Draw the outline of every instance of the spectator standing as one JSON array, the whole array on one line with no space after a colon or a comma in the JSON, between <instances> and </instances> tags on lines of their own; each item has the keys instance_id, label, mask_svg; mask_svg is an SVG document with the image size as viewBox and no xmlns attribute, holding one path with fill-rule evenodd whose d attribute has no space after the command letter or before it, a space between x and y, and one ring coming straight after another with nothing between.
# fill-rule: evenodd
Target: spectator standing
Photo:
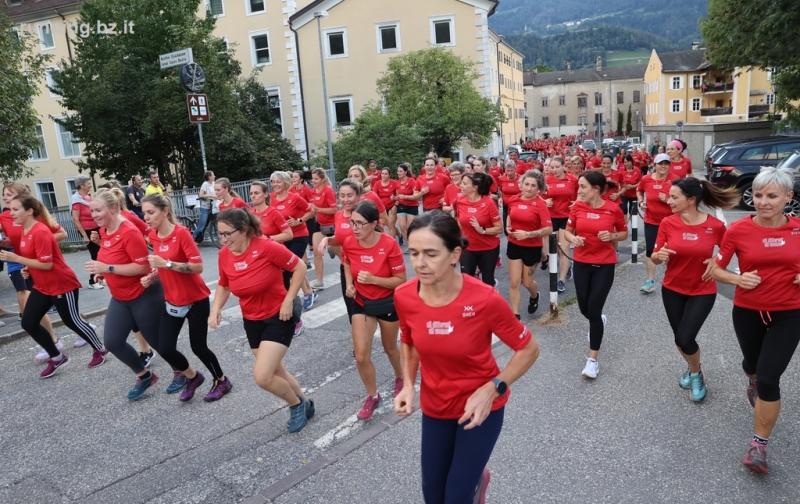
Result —
<instances>
[{"instance_id":1,"label":"spectator standing","mask_svg":"<svg viewBox=\"0 0 800 504\"><path fill-rule=\"evenodd\" d=\"M125 192L126 196L126 205L129 211L133 212L135 214L141 219L143 219L143 214L141 208L141 201L144 196L143 181L141 176L136 174L131 181L131 185L129 185Z\"/></svg>"}]
</instances>

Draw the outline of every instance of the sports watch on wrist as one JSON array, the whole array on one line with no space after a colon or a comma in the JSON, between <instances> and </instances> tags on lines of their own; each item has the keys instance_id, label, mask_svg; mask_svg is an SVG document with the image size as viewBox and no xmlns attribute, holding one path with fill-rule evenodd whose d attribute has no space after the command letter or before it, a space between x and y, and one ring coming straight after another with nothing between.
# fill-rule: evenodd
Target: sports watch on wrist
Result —
<instances>
[{"instance_id":1,"label":"sports watch on wrist","mask_svg":"<svg viewBox=\"0 0 800 504\"><path fill-rule=\"evenodd\" d=\"M492 381L499 396L502 397L506 394L507 390L507 384L503 381L496 377L492 379Z\"/></svg>"},{"instance_id":2,"label":"sports watch on wrist","mask_svg":"<svg viewBox=\"0 0 800 504\"><path fill-rule=\"evenodd\" d=\"M171 260L167 260L165 264L165 267L168 269L172 269L173 264Z\"/></svg>"},{"instance_id":3,"label":"sports watch on wrist","mask_svg":"<svg viewBox=\"0 0 800 504\"><path fill-rule=\"evenodd\" d=\"M109 265L108 268L108 273L109 273L113 274L115 270L113 265Z\"/></svg>"}]
</instances>

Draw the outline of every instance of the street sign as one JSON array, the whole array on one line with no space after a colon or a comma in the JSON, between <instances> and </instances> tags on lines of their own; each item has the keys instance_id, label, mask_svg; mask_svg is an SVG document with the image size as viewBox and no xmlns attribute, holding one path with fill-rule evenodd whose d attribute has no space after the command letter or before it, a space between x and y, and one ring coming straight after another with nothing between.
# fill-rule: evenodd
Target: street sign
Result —
<instances>
[{"instance_id":1,"label":"street sign","mask_svg":"<svg viewBox=\"0 0 800 504\"><path fill-rule=\"evenodd\" d=\"M209 112L207 95L203 94L187 94L187 104L189 112L190 122L193 123L208 123L210 120L210 112Z\"/></svg>"},{"instance_id":2,"label":"street sign","mask_svg":"<svg viewBox=\"0 0 800 504\"><path fill-rule=\"evenodd\" d=\"M677 121L676 124L676 132L680 133L681 132L683 131L684 122L682 121Z\"/></svg>"},{"instance_id":3,"label":"street sign","mask_svg":"<svg viewBox=\"0 0 800 504\"><path fill-rule=\"evenodd\" d=\"M206 80L204 71L197 63L188 63L181 68L179 72L179 82L189 93L201 93L204 87Z\"/></svg>"},{"instance_id":4,"label":"street sign","mask_svg":"<svg viewBox=\"0 0 800 504\"><path fill-rule=\"evenodd\" d=\"M181 50L159 55L160 68L163 69L184 65L193 62L193 55L191 47Z\"/></svg>"},{"instance_id":5,"label":"street sign","mask_svg":"<svg viewBox=\"0 0 800 504\"><path fill-rule=\"evenodd\" d=\"M599 125L600 126L604 126L608 123L604 122L600 122ZM598 126L598 122L595 122L591 124L594 126Z\"/></svg>"}]
</instances>

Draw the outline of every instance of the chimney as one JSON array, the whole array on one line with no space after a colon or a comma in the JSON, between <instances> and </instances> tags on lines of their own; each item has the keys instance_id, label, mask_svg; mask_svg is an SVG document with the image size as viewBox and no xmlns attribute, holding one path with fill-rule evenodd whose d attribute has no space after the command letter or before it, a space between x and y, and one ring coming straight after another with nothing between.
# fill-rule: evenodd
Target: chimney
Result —
<instances>
[{"instance_id":1,"label":"chimney","mask_svg":"<svg viewBox=\"0 0 800 504\"><path fill-rule=\"evenodd\" d=\"M567 60L566 63L566 68L568 73L571 74L572 72L571 64L571 60Z\"/></svg>"},{"instance_id":2,"label":"chimney","mask_svg":"<svg viewBox=\"0 0 800 504\"><path fill-rule=\"evenodd\" d=\"M602 56L598 56L596 62L596 71L600 72L601 70L602 72Z\"/></svg>"},{"instance_id":3,"label":"chimney","mask_svg":"<svg viewBox=\"0 0 800 504\"><path fill-rule=\"evenodd\" d=\"M693 41L691 47L692 50L698 50L700 46L700 42L698 41Z\"/></svg>"}]
</instances>

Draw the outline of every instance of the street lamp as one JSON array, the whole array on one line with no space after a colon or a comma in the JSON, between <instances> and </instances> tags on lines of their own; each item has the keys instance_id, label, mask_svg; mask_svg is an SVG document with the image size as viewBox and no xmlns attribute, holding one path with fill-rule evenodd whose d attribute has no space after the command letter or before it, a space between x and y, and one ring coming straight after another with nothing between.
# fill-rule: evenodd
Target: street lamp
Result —
<instances>
[{"instance_id":1,"label":"street lamp","mask_svg":"<svg viewBox=\"0 0 800 504\"><path fill-rule=\"evenodd\" d=\"M328 12L324 10L314 12L313 16L317 21L320 56L323 93L327 140L327 146L329 161L329 165L333 178L334 185L335 183L335 177L334 162L332 144L332 139L330 115L326 83L326 76L325 69L323 43L321 31L321 18L328 18Z\"/></svg>"},{"instance_id":2,"label":"street lamp","mask_svg":"<svg viewBox=\"0 0 800 504\"><path fill-rule=\"evenodd\" d=\"M595 113L596 124L597 128L597 134L596 138L598 142L601 142L601 128L602 128L600 119L602 117ZM595 100L595 111L601 96L601 92L594 92Z\"/></svg>"}]
</instances>

